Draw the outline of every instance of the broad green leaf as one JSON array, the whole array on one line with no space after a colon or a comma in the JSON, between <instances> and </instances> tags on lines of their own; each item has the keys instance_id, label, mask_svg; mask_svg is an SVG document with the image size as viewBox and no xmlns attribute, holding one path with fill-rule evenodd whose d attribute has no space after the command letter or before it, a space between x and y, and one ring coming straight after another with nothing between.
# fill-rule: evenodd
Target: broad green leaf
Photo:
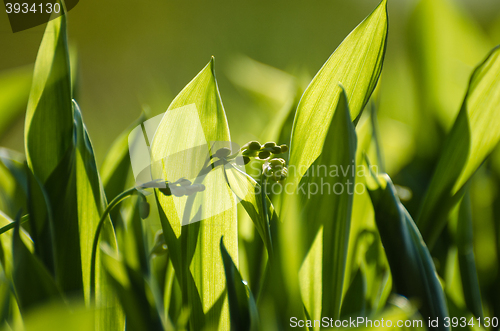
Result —
<instances>
[{"instance_id":1,"label":"broad green leaf","mask_svg":"<svg viewBox=\"0 0 500 331\"><path fill-rule=\"evenodd\" d=\"M259 324L255 303L253 296L246 284L243 280L231 257L225 248L223 241L221 237L220 246L221 252L224 264L228 296L231 325L231 330L258 330Z\"/></svg>"},{"instance_id":2,"label":"broad green leaf","mask_svg":"<svg viewBox=\"0 0 500 331\"><path fill-rule=\"evenodd\" d=\"M443 319L449 315L444 293L438 278L432 258L413 220L398 198L395 188L390 178L386 174L376 177L377 187L369 191L375 211L376 222L390 267L394 286L395 292L406 297L411 300L416 299L419 304L418 308L425 320L438 318L441 322L437 330L450 330L443 324Z\"/></svg>"},{"instance_id":3,"label":"broad green leaf","mask_svg":"<svg viewBox=\"0 0 500 331\"><path fill-rule=\"evenodd\" d=\"M457 238L458 258L461 282L466 306L477 318L484 318L483 313L480 288L477 273L473 247L473 238L472 215L470 197L467 193L460 204L457 229Z\"/></svg>"},{"instance_id":4,"label":"broad green leaf","mask_svg":"<svg viewBox=\"0 0 500 331\"><path fill-rule=\"evenodd\" d=\"M5 131L16 118L22 114L22 110L26 105L28 98L31 82L32 66L28 66L0 72L0 138Z\"/></svg>"},{"instance_id":5,"label":"broad green leaf","mask_svg":"<svg viewBox=\"0 0 500 331\"><path fill-rule=\"evenodd\" d=\"M66 16L62 15L48 23L36 60L32 86L27 109L25 129L25 148L27 163L37 180L41 182L48 196L53 218L53 223L50 228L53 233L54 243L56 279L62 291L77 293L83 291L78 222L76 208L75 179L73 173L74 160L73 147L73 112L71 100L71 85L66 33Z\"/></svg>"},{"instance_id":6,"label":"broad green leaf","mask_svg":"<svg viewBox=\"0 0 500 331\"><path fill-rule=\"evenodd\" d=\"M432 246L446 224L449 213L460 200L464 193L464 188L471 177L493 150L500 140L500 48L496 47L474 71L470 80L469 87L460 112L446 140L439 161L423 203L418 221L419 228L428 245Z\"/></svg>"},{"instance_id":7,"label":"broad green leaf","mask_svg":"<svg viewBox=\"0 0 500 331\"><path fill-rule=\"evenodd\" d=\"M71 138L73 127L71 80L66 31L66 16L62 15L48 23L37 57L34 70L32 86L28 103L25 128L25 147L28 164L40 181L44 183L56 168L73 142Z\"/></svg>"},{"instance_id":8,"label":"broad green leaf","mask_svg":"<svg viewBox=\"0 0 500 331\"><path fill-rule=\"evenodd\" d=\"M294 123L291 141L290 166L295 167L297 173L294 177L293 181L296 185L309 167L321 153L330 123L340 98L341 90L338 83L343 85L349 98L349 105L352 119L356 120L367 103L380 75L386 46L387 30L387 14L386 9L387 1L383 0L375 10L359 25L349 34L316 75L304 93L298 106Z\"/></svg>"},{"instance_id":9,"label":"broad green leaf","mask_svg":"<svg viewBox=\"0 0 500 331\"><path fill-rule=\"evenodd\" d=\"M308 241L313 243L300 270L301 287L306 308L312 319L319 319L323 316L329 316L335 319L340 317L344 278L347 259L347 252L354 192L355 172L355 163L357 139L354 127L350 117L347 97L343 89L325 140L321 154L311 167L314 172L309 176L303 178L301 186L307 187L307 197L303 196L308 223L305 231L309 237ZM337 167L337 175L331 173Z\"/></svg>"},{"instance_id":10,"label":"broad green leaf","mask_svg":"<svg viewBox=\"0 0 500 331\"><path fill-rule=\"evenodd\" d=\"M214 168L205 178L203 183L207 189L202 193L187 197L164 196L160 191L155 190L164 234L177 275L185 283L182 287L185 295L190 292L191 304L195 305L198 295L201 300L202 310L207 316L201 316L192 306L190 322L192 326L215 325L220 316L211 309L224 291L225 281L220 276L223 271L223 265L219 245L220 238L224 236L227 248L233 260L237 261L237 234L236 201L226 182L223 167ZM203 166L206 156L215 154L216 150L212 150L212 142L230 142L230 136L214 73L213 60L186 86L172 102L157 129L151 145L152 171L155 178L162 178L173 182L191 171L198 172ZM229 328L227 305L224 305L219 329ZM192 217L201 211L202 222L190 224ZM185 159L167 164L171 156L176 153ZM200 209L192 210L189 205L195 198ZM205 157L199 157L196 148L206 149ZM188 284L192 278L197 288L193 288Z\"/></svg>"}]
</instances>

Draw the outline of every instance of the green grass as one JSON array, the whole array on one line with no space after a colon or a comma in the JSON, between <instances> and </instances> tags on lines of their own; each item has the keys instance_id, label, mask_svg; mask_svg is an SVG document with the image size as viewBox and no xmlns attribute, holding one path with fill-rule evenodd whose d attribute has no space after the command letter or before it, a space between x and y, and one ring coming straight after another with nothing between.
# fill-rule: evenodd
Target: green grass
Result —
<instances>
[{"instance_id":1,"label":"green grass","mask_svg":"<svg viewBox=\"0 0 500 331\"><path fill-rule=\"evenodd\" d=\"M217 83L213 58L174 99L150 141L152 179L168 179L167 188L134 187L127 136L135 127L148 121L145 113L114 141L100 170L97 165L92 144L74 93L75 66L70 63L65 15L49 22L36 59L26 115L24 156L6 149L0 149L0 317L3 329L36 330L290 330L293 320L343 320L361 317L384 321L423 320L424 329L429 320L439 319L438 330L451 330L445 319L455 317L469 329L488 329L500 314L499 260L500 256L499 166L500 116L500 47L491 50L473 71L457 117L441 143L435 142L437 151L415 157L416 168L409 166L394 174L386 174L387 155L377 117L381 92L377 90L388 43L387 0L383 0L342 42L305 89L293 88L286 96L286 105L261 135L279 144L251 142L231 151L210 142L231 142L230 130ZM167 163L163 157L198 146L203 141L211 146L207 160L195 160L201 164ZM420 126L414 134L419 144L445 117L437 107L425 107L420 113ZM15 109L27 79L23 69L9 88L19 87L20 93L5 92L1 107ZM207 177L190 182L180 179L186 168L195 167ZM427 103L438 102L428 84L421 87ZM198 210L192 206L208 207L200 222L192 222ZM318 187L343 188L341 192L318 194ZM406 185L407 178L423 181L414 186L415 197ZM423 0L415 15L434 8ZM246 171L234 166L235 157L245 161ZM483 215L492 214L493 224L482 222ZM310 174L324 168L328 176ZM447 89L438 86L438 96ZM486 246L492 256L483 256ZM313 323L309 330L321 329ZM275 74L275 69L260 67Z\"/></svg>"}]
</instances>

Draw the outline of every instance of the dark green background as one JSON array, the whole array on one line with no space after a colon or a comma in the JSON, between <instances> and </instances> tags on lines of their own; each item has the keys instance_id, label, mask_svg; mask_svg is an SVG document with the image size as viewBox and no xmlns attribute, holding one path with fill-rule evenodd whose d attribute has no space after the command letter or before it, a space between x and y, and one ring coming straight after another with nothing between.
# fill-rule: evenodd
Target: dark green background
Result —
<instances>
[{"instance_id":1,"label":"dark green background","mask_svg":"<svg viewBox=\"0 0 500 331\"><path fill-rule=\"evenodd\" d=\"M216 71L234 141L241 144L258 128L246 128L242 116L258 116L264 126L266 118L259 109L249 106L251 101L245 92L235 87L226 77L234 56L242 54L280 69L311 78L342 40L377 4L379 0L237 1L150 1L82 0L68 15L70 43L77 48L80 69L78 99L95 146L99 164L114 137L139 115L142 105L147 104L155 114L164 111L172 98L209 60L212 54L216 59ZM44 26L13 34L8 24L6 13L2 11L0 15L0 71L33 63L41 40ZM385 66L391 66L391 54L397 54L409 41L405 33L408 16L416 0L391 0L389 4L390 25L388 53ZM490 31L500 12L500 0L454 0L486 31ZM23 121L19 120L0 139L0 145L22 150Z\"/></svg>"}]
</instances>

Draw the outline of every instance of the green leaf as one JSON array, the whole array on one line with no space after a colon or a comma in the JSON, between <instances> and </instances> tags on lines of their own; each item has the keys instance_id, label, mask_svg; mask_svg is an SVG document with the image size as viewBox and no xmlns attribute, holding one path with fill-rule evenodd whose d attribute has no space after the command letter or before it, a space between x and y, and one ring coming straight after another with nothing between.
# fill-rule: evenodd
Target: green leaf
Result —
<instances>
[{"instance_id":1,"label":"green leaf","mask_svg":"<svg viewBox=\"0 0 500 331\"><path fill-rule=\"evenodd\" d=\"M355 129L350 117L347 97L343 89L320 156L313 164L315 174L303 178L301 185L307 187L308 193L304 212L308 217L309 222L305 231L309 237L309 242L313 242L300 271L301 286L306 308L313 319L319 319L323 316L330 316L334 319L338 319L340 315L349 236L354 192L356 147L357 143ZM330 175L332 167L336 167L341 174L337 176ZM326 177L318 173L322 171L328 171ZM315 194L308 195L315 189Z\"/></svg>"},{"instance_id":2,"label":"green leaf","mask_svg":"<svg viewBox=\"0 0 500 331\"><path fill-rule=\"evenodd\" d=\"M223 265L219 247L220 236L226 238L227 249L235 261L237 261L237 235L236 202L232 192L227 185L222 167L216 167L206 177L203 183L207 190L200 195L202 200L197 204L202 212L202 221L181 228L181 224L188 224L199 209L186 207L192 200L185 197L166 196L155 189L163 230L177 276L183 281L188 282L192 279L196 285L195 290L186 283L182 286L184 294L190 293L190 305L201 299L202 310L205 314L210 311L206 318L197 313L197 308L192 306L190 322L194 328L205 325L214 325L219 318L218 312L210 310L224 291L225 282L220 276L223 271ZM216 151L203 146L211 146L212 142L230 142L230 137L227 122L219 94L214 72L212 59L208 65L186 86L172 102L157 129L151 145L152 167L154 179L159 178L175 181L181 177L189 170L197 172L203 165L206 159L201 159L195 154L191 157L190 152L196 152L195 147L207 148L207 154L213 155ZM228 315L227 306L223 307L220 329L228 328ZM167 158L176 153L189 161L179 160L166 166ZM181 248L181 232L188 232L183 236ZM194 226L193 230L186 231Z\"/></svg>"},{"instance_id":3,"label":"green leaf","mask_svg":"<svg viewBox=\"0 0 500 331\"><path fill-rule=\"evenodd\" d=\"M26 171L27 169L24 156L14 151L4 148L0 148L0 209L12 218L14 218L20 210L27 211L26 202L27 186Z\"/></svg>"},{"instance_id":4,"label":"green leaf","mask_svg":"<svg viewBox=\"0 0 500 331\"><path fill-rule=\"evenodd\" d=\"M92 288L90 281L92 246L99 220L106 204L106 200L104 191L97 168L93 148L78 105L74 101L75 145L75 189L77 205L77 216L79 228L83 286L85 296L87 303L91 296L90 289ZM103 308L97 312L96 330L122 330L124 321L123 313L118 305L118 300L109 285L105 271L101 264L101 255L100 250L97 255L95 286L95 294L97 308ZM117 250L117 245L113 226L109 218L104 223L100 237L100 242L105 242L113 249Z\"/></svg>"},{"instance_id":5,"label":"green leaf","mask_svg":"<svg viewBox=\"0 0 500 331\"><path fill-rule=\"evenodd\" d=\"M422 205L417 224L427 244L432 247L447 221L450 212L462 198L465 191L465 187L469 180L482 163L491 153L500 140L500 48L496 47L474 71L470 80L469 87L459 114L447 138L436 169Z\"/></svg>"},{"instance_id":6,"label":"green leaf","mask_svg":"<svg viewBox=\"0 0 500 331\"><path fill-rule=\"evenodd\" d=\"M81 112L75 102L74 107L74 132L71 136L74 140L74 145L67 152L64 158L47 181L45 185L51 203L50 208L53 212L53 223L51 230L55 245L54 249L56 257L56 273L61 286L67 291L76 288L83 290L86 301L90 304L90 278L92 243L100 216L104 209L105 201L104 193L97 170L92 145L81 117ZM95 295L98 308L106 307L106 311L99 309L96 315L96 329L117 330L123 327L124 320L116 298L112 290L107 284L107 278L100 264L100 253L97 257ZM42 208L44 197L42 193L35 195L30 195L35 225L34 228L46 229L49 225ZM104 224L100 240L116 248L116 240L111 222L108 218ZM50 249L50 237L39 239L35 246L43 245L46 250ZM36 188L36 184L32 184L31 188Z\"/></svg>"},{"instance_id":7,"label":"green leaf","mask_svg":"<svg viewBox=\"0 0 500 331\"><path fill-rule=\"evenodd\" d=\"M75 187L73 141L73 112L71 100L71 85L66 33L66 16L62 15L48 23L38 54L35 66L32 87L27 108L25 131L25 146L27 162L29 167L38 181L42 184L48 196L54 222L51 226L54 249L47 247L46 251L55 251L55 263L56 279L62 291L77 293L82 291L82 270L78 224L76 191ZM45 203L31 201L30 205ZM40 224L40 229L45 226Z\"/></svg>"},{"instance_id":8,"label":"green leaf","mask_svg":"<svg viewBox=\"0 0 500 331\"><path fill-rule=\"evenodd\" d=\"M361 268L357 270L357 271L345 295L343 302L342 301L341 318L343 319L351 317L365 316L366 302L366 296L367 288L366 281L365 277Z\"/></svg>"},{"instance_id":9,"label":"green leaf","mask_svg":"<svg viewBox=\"0 0 500 331\"><path fill-rule=\"evenodd\" d=\"M23 109L26 105L28 98L31 83L32 66L21 67L6 71L0 72L0 138L13 121L22 114Z\"/></svg>"},{"instance_id":10,"label":"green leaf","mask_svg":"<svg viewBox=\"0 0 500 331\"><path fill-rule=\"evenodd\" d=\"M54 222L52 217L52 213L47 195L42 185L28 169L27 173L28 189L28 210L31 236L34 242L35 251L35 255L40 259L51 274L53 276L57 275L55 257L56 259L56 249L53 236L54 232L53 226Z\"/></svg>"},{"instance_id":11,"label":"green leaf","mask_svg":"<svg viewBox=\"0 0 500 331\"><path fill-rule=\"evenodd\" d=\"M482 318L484 317L483 313L480 289L477 273L473 247L473 235L472 216L471 203L469 194L466 194L460 205L457 228L457 238L458 258L460 270L460 274L465 303L468 309L474 314L476 318Z\"/></svg>"},{"instance_id":12,"label":"green leaf","mask_svg":"<svg viewBox=\"0 0 500 331\"><path fill-rule=\"evenodd\" d=\"M252 293L249 290L242 278L231 257L225 248L223 241L221 237L220 244L220 248L224 264L228 295L231 325L231 330L258 330L259 326L258 315Z\"/></svg>"},{"instance_id":13,"label":"green leaf","mask_svg":"<svg viewBox=\"0 0 500 331\"><path fill-rule=\"evenodd\" d=\"M297 185L309 167L321 153L330 123L340 98L341 90L337 84L342 84L350 98L349 103L352 118L356 120L367 103L380 75L385 51L387 35L387 13L386 9L387 1L383 0L375 10L357 27L349 34L316 75L304 93L296 111L291 141L290 166L295 167L297 173L292 181Z\"/></svg>"},{"instance_id":14,"label":"green leaf","mask_svg":"<svg viewBox=\"0 0 500 331\"><path fill-rule=\"evenodd\" d=\"M443 323L445 317L449 316L444 293L438 278L432 258L413 220L398 198L395 188L389 176L384 174L376 177L378 187L369 191L375 211L376 222L390 267L395 291L411 300L415 298L419 303L419 310L425 320L439 318L439 330L449 330Z\"/></svg>"},{"instance_id":15,"label":"green leaf","mask_svg":"<svg viewBox=\"0 0 500 331\"><path fill-rule=\"evenodd\" d=\"M19 224L15 228L12 240L13 247L12 252L13 260L13 280L18 304L22 312L26 311L41 303L53 300L62 300L61 292L50 274L39 259L28 250L21 238Z\"/></svg>"},{"instance_id":16,"label":"green leaf","mask_svg":"<svg viewBox=\"0 0 500 331\"><path fill-rule=\"evenodd\" d=\"M48 23L37 57L34 70L32 86L28 103L25 128L25 146L28 165L43 184L56 168L72 143L71 137L73 129L73 125L71 81L66 31L66 16L62 15Z\"/></svg>"},{"instance_id":17,"label":"green leaf","mask_svg":"<svg viewBox=\"0 0 500 331\"><path fill-rule=\"evenodd\" d=\"M83 294L90 304L90 265L92 244L98 221L105 204L105 197L97 169L92 146L77 105L71 102L71 80L66 33L66 16L62 15L48 23L37 58L26 118L25 138L28 166L47 194L53 222L49 227L52 233L55 256L54 262L57 282L62 291L74 295ZM97 314L96 329L115 330L122 329L124 321L113 293L106 285L105 273L100 266L100 260L98 255L96 285L96 301L99 308L106 307L106 312L99 310ZM101 240L116 248L113 228L108 218L105 223ZM43 206L42 194L31 195L30 205ZM32 220L38 224L34 228L46 229L47 221L43 217ZM50 252L48 237L42 243L39 239L37 244L46 246L45 251Z\"/></svg>"},{"instance_id":18,"label":"green leaf","mask_svg":"<svg viewBox=\"0 0 500 331\"><path fill-rule=\"evenodd\" d=\"M106 273L110 280L108 285L114 288L119 298L127 317L127 330L162 330L162 323L154 302L149 301L152 296L151 291L141 273L133 269L118 257L113 256L113 251L108 248L101 249Z\"/></svg>"}]
</instances>

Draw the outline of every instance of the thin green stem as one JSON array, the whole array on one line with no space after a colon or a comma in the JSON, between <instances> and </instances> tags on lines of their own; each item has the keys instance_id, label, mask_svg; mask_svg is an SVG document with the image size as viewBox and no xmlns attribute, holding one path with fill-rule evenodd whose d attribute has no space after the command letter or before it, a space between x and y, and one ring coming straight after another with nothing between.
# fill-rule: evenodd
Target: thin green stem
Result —
<instances>
[{"instance_id":1,"label":"thin green stem","mask_svg":"<svg viewBox=\"0 0 500 331\"><path fill-rule=\"evenodd\" d=\"M17 221L14 221L1 228L0 229L0 235L6 232L15 227ZM29 220L29 214L25 214L27 215L22 216L20 220L19 219L20 224L22 224Z\"/></svg>"},{"instance_id":2,"label":"thin green stem","mask_svg":"<svg viewBox=\"0 0 500 331\"><path fill-rule=\"evenodd\" d=\"M267 203L267 196L266 192L267 180L267 174L266 176L263 170L262 174L261 179L261 191L260 193L262 206L265 220L266 232L265 230L266 234L267 248L269 257L269 261L272 261L273 255L273 251L271 235L270 230L270 222L269 211Z\"/></svg>"},{"instance_id":3,"label":"thin green stem","mask_svg":"<svg viewBox=\"0 0 500 331\"><path fill-rule=\"evenodd\" d=\"M94 296L95 282L96 262L97 248L101 231L102 228L107 217L114 207L127 198L133 195L136 191L136 187L127 190L123 192L113 199L108 205L100 219L98 224L94 238L93 243L91 258L90 290L90 294L91 300Z\"/></svg>"}]
</instances>

